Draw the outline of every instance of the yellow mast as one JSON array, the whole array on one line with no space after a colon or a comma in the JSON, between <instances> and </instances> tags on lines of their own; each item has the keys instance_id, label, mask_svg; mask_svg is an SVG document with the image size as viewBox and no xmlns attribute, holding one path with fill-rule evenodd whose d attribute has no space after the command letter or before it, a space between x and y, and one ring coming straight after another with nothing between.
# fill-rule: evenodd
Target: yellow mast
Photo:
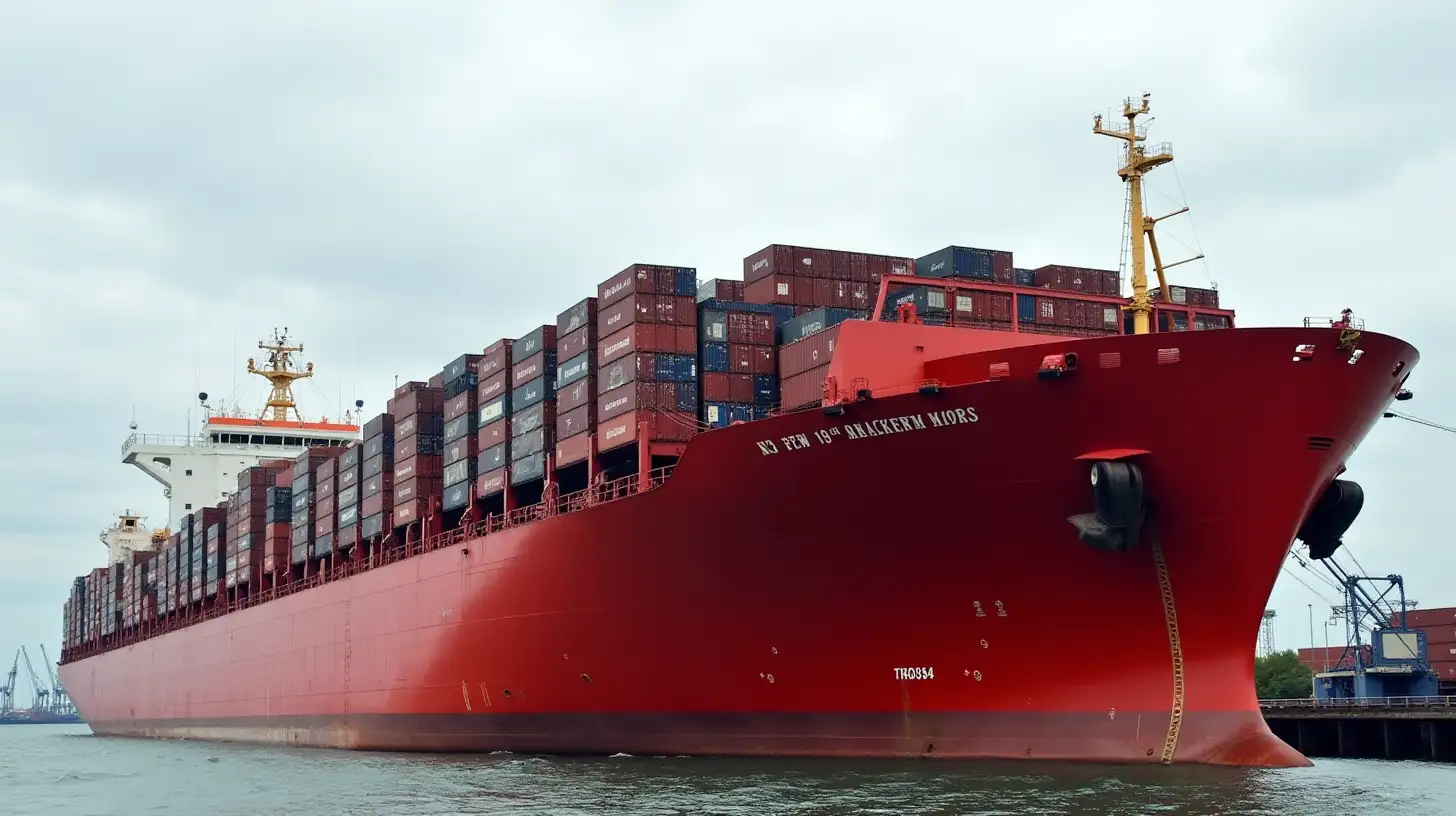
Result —
<instances>
[{"instance_id":1,"label":"yellow mast","mask_svg":"<svg viewBox=\"0 0 1456 816\"><path fill-rule=\"evenodd\" d=\"M1151 250L1163 302L1171 302L1165 274L1166 269L1202 258L1202 254L1163 267L1158 249L1154 229L1156 222L1188 211L1188 207L1154 218L1145 215L1142 179L1147 172L1173 160L1171 145L1167 142L1147 147L1140 144L1146 140L1146 126L1138 127L1135 120L1138 116L1149 113L1150 94L1143 93L1139 107L1134 107L1131 98L1124 100L1123 115L1127 121L1126 125L1104 126L1101 114L1094 116L1094 133L1116 138L1125 142L1124 161L1118 173L1128 186L1129 212L1128 230L1130 234L1132 271L1131 277L1132 301L1125 309L1132 312L1134 317L1134 334L1147 334L1151 329L1152 302L1149 297L1143 239Z\"/></svg>"},{"instance_id":2,"label":"yellow mast","mask_svg":"<svg viewBox=\"0 0 1456 816\"><path fill-rule=\"evenodd\" d=\"M296 380L313 376L314 363L308 362L304 371L292 369L292 353L303 351L303 345L289 346L286 326L281 333L275 330L272 342L259 341L258 347L269 352L266 368L256 368L254 358L247 359L247 371L268 379L272 387L269 398L258 418L262 419L271 409L273 421L287 421L288 410L292 408L301 423L303 419L293 399L292 383Z\"/></svg>"}]
</instances>

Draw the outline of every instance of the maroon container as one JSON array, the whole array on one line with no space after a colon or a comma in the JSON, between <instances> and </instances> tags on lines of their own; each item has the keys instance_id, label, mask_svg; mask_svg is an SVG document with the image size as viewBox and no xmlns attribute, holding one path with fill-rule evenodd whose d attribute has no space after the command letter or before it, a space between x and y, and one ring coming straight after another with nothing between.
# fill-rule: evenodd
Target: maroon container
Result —
<instances>
[{"instance_id":1,"label":"maroon container","mask_svg":"<svg viewBox=\"0 0 1456 816\"><path fill-rule=\"evenodd\" d=\"M870 284L864 283L851 283L850 290L850 299L848 307L856 309L867 310L873 306L874 300L878 295L878 285L872 290Z\"/></svg>"},{"instance_id":2,"label":"maroon container","mask_svg":"<svg viewBox=\"0 0 1456 816\"><path fill-rule=\"evenodd\" d=\"M558 339L558 360L564 361L569 360L585 352L595 349L597 344L598 330L594 315L593 321L585 326Z\"/></svg>"},{"instance_id":3,"label":"maroon container","mask_svg":"<svg viewBox=\"0 0 1456 816\"><path fill-rule=\"evenodd\" d=\"M730 379L732 375L719 372L704 372L700 376L702 402L730 402Z\"/></svg>"},{"instance_id":4,"label":"maroon container","mask_svg":"<svg viewBox=\"0 0 1456 816\"><path fill-rule=\"evenodd\" d=\"M413 416L417 414L442 414L444 400L442 387L434 387L412 391L396 398L394 414L399 422L404 417ZM399 432L397 425L396 435L404 435Z\"/></svg>"},{"instance_id":5,"label":"maroon container","mask_svg":"<svg viewBox=\"0 0 1456 816\"><path fill-rule=\"evenodd\" d=\"M781 380L786 380L807 371L827 365L831 362L840 327L836 325L821 332L780 347L778 351L778 366Z\"/></svg>"},{"instance_id":6,"label":"maroon container","mask_svg":"<svg viewBox=\"0 0 1456 816\"><path fill-rule=\"evenodd\" d=\"M823 398L823 383L828 374L828 364L826 364L780 380L781 403L785 410L790 410L820 404Z\"/></svg>"},{"instance_id":7,"label":"maroon container","mask_svg":"<svg viewBox=\"0 0 1456 816\"><path fill-rule=\"evenodd\" d=\"M564 413L559 413L556 422L557 437L569 437L591 430L595 425L596 404L589 403ZM750 395L752 390L750 383Z\"/></svg>"},{"instance_id":8,"label":"maroon container","mask_svg":"<svg viewBox=\"0 0 1456 816\"><path fill-rule=\"evenodd\" d=\"M749 404L754 403L754 378L752 374L730 374L729 379L729 401L734 403Z\"/></svg>"},{"instance_id":9,"label":"maroon container","mask_svg":"<svg viewBox=\"0 0 1456 816\"><path fill-rule=\"evenodd\" d=\"M476 390L477 400L477 405L483 405L508 392L510 383L510 371L503 370L495 373L487 379L482 379L479 383Z\"/></svg>"},{"instance_id":10,"label":"maroon container","mask_svg":"<svg viewBox=\"0 0 1456 816\"><path fill-rule=\"evenodd\" d=\"M1423 628L1449 625L1456 626L1456 607L1449 608L1436 608L1408 610L1406 614L1406 626L1416 628Z\"/></svg>"},{"instance_id":11,"label":"maroon container","mask_svg":"<svg viewBox=\"0 0 1456 816\"><path fill-rule=\"evenodd\" d=\"M394 483L397 485L409 479L419 477L442 478L443 458L439 456L416 456L406 461L397 462L394 471Z\"/></svg>"},{"instance_id":12,"label":"maroon container","mask_svg":"<svg viewBox=\"0 0 1456 816\"><path fill-rule=\"evenodd\" d=\"M659 404L660 384L651 382L635 382L601 394L597 397L597 417L599 425L609 419L630 411L655 409Z\"/></svg>"},{"instance_id":13,"label":"maroon container","mask_svg":"<svg viewBox=\"0 0 1456 816\"><path fill-rule=\"evenodd\" d=\"M655 368L656 354L651 353L629 355L603 365L598 371L598 393L602 394L634 381L654 381L656 377Z\"/></svg>"},{"instance_id":14,"label":"maroon container","mask_svg":"<svg viewBox=\"0 0 1456 816\"><path fill-rule=\"evenodd\" d=\"M500 372L508 370L512 362L511 354L513 344L513 340L501 339L485 349L482 358L476 367L478 378L482 381Z\"/></svg>"},{"instance_id":15,"label":"maroon container","mask_svg":"<svg viewBox=\"0 0 1456 816\"><path fill-rule=\"evenodd\" d=\"M510 437L510 423L509 418L503 418L492 423L479 430L476 435L477 443L477 450L482 451L507 441Z\"/></svg>"},{"instance_id":16,"label":"maroon container","mask_svg":"<svg viewBox=\"0 0 1456 816\"><path fill-rule=\"evenodd\" d=\"M512 388L518 387L545 375L547 366L546 351L541 351L522 361L515 364L511 370Z\"/></svg>"},{"instance_id":17,"label":"maroon container","mask_svg":"<svg viewBox=\"0 0 1456 816\"><path fill-rule=\"evenodd\" d=\"M795 282L801 279L783 274L773 274L766 277L748 282L745 287L745 300L752 303L769 304L795 304Z\"/></svg>"},{"instance_id":18,"label":"maroon container","mask_svg":"<svg viewBox=\"0 0 1456 816\"><path fill-rule=\"evenodd\" d=\"M443 482L441 477L417 477L398 482L393 487L394 502L398 504L417 499L423 500L441 494L443 489Z\"/></svg>"},{"instance_id":19,"label":"maroon container","mask_svg":"<svg viewBox=\"0 0 1456 816\"><path fill-rule=\"evenodd\" d=\"M317 518L314 524L314 538L322 537L334 532L335 526L335 515L331 513L327 515Z\"/></svg>"},{"instance_id":20,"label":"maroon container","mask_svg":"<svg viewBox=\"0 0 1456 816\"><path fill-rule=\"evenodd\" d=\"M655 293L659 291L658 272L666 268L653 265L641 264L634 264L600 284L597 293L598 309L600 310L625 297L640 293ZM671 286L661 288L661 291L671 291Z\"/></svg>"},{"instance_id":21,"label":"maroon container","mask_svg":"<svg viewBox=\"0 0 1456 816\"><path fill-rule=\"evenodd\" d=\"M478 451L476 438L472 435L468 435L446 445L442 463L447 466L463 459L473 457Z\"/></svg>"},{"instance_id":22,"label":"maroon container","mask_svg":"<svg viewBox=\"0 0 1456 816\"><path fill-rule=\"evenodd\" d=\"M442 372L431 377L427 382L427 386L432 389L443 389L444 384L443 373Z\"/></svg>"},{"instance_id":23,"label":"maroon container","mask_svg":"<svg viewBox=\"0 0 1456 816\"><path fill-rule=\"evenodd\" d=\"M727 321L727 341L731 343L773 346L774 342L774 315L745 312L728 311L726 315Z\"/></svg>"},{"instance_id":24,"label":"maroon container","mask_svg":"<svg viewBox=\"0 0 1456 816\"><path fill-rule=\"evenodd\" d=\"M603 452L636 442L641 434L641 424L645 422L648 441L686 442L696 433L695 417L661 411L632 411L600 423L597 431L598 449Z\"/></svg>"},{"instance_id":25,"label":"maroon container","mask_svg":"<svg viewBox=\"0 0 1456 816\"><path fill-rule=\"evenodd\" d=\"M463 392L445 402L443 412L444 421L452 420L476 408L476 391L472 390Z\"/></svg>"},{"instance_id":26,"label":"maroon container","mask_svg":"<svg viewBox=\"0 0 1456 816\"><path fill-rule=\"evenodd\" d=\"M598 346L597 361L599 372L606 364L637 352L675 352L678 348L678 336L680 327L667 325L637 324L604 338ZM686 336L690 339L695 338L695 329L688 327Z\"/></svg>"},{"instance_id":27,"label":"maroon container","mask_svg":"<svg viewBox=\"0 0 1456 816\"><path fill-rule=\"evenodd\" d=\"M425 499L416 499L401 502L397 498L393 511L393 526L398 527L403 527L416 522L420 520L429 509Z\"/></svg>"},{"instance_id":28,"label":"maroon container","mask_svg":"<svg viewBox=\"0 0 1456 816\"><path fill-rule=\"evenodd\" d=\"M316 498L314 510L316 516L332 516L335 512L336 507L335 502L336 498L333 494L328 496Z\"/></svg>"},{"instance_id":29,"label":"maroon container","mask_svg":"<svg viewBox=\"0 0 1456 816\"><path fill-rule=\"evenodd\" d=\"M594 404L597 393L597 382L595 370L585 378L577 381L558 391L556 395L558 412L568 412L586 404Z\"/></svg>"},{"instance_id":30,"label":"maroon container","mask_svg":"<svg viewBox=\"0 0 1456 816\"><path fill-rule=\"evenodd\" d=\"M707 281L699 286L698 297L702 299L714 299L741 303L744 299L744 282L740 280L722 279L715 278Z\"/></svg>"},{"instance_id":31,"label":"maroon container","mask_svg":"<svg viewBox=\"0 0 1456 816\"><path fill-rule=\"evenodd\" d=\"M559 438L556 445L556 463L558 467L562 467L584 461L591 455L595 435L588 433L581 433L568 438Z\"/></svg>"},{"instance_id":32,"label":"maroon container","mask_svg":"<svg viewBox=\"0 0 1456 816\"><path fill-rule=\"evenodd\" d=\"M411 392L425 389L429 386L425 382L417 381L409 381L397 387L394 392L394 397L398 398Z\"/></svg>"},{"instance_id":33,"label":"maroon container","mask_svg":"<svg viewBox=\"0 0 1456 816\"><path fill-rule=\"evenodd\" d=\"M387 507L393 506L394 501L392 489L386 489L381 492L370 495L361 500L360 511L361 518L369 518L382 512Z\"/></svg>"},{"instance_id":34,"label":"maroon container","mask_svg":"<svg viewBox=\"0 0 1456 816\"><path fill-rule=\"evenodd\" d=\"M507 482L508 468L501 468L478 476L476 482L476 495L479 499L499 494L505 489Z\"/></svg>"}]
</instances>

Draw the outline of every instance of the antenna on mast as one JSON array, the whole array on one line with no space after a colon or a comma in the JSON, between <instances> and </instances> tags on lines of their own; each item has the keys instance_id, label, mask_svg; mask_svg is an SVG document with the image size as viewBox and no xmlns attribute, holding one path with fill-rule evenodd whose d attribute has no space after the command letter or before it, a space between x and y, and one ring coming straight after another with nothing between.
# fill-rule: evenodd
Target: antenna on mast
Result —
<instances>
[{"instance_id":1,"label":"antenna on mast","mask_svg":"<svg viewBox=\"0 0 1456 816\"><path fill-rule=\"evenodd\" d=\"M1128 223L1131 244L1132 264L1131 284L1133 292L1130 304L1122 308L1133 313L1134 334L1145 334L1151 332L1152 301L1149 297L1144 249L1145 241L1151 252L1163 302L1172 302L1165 274L1166 270L1204 257L1202 253L1167 266L1162 264L1154 232L1155 223L1189 211L1188 206L1159 217L1147 217L1144 203L1143 178L1148 171L1173 161L1171 145L1167 142L1145 147L1147 126L1137 126L1136 117L1150 113L1150 93L1143 93L1138 107L1134 107L1131 97L1124 101L1122 115L1127 121L1126 125L1104 126L1102 114L1094 115L1094 133L1119 139L1125 142L1123 165L1117 172L1129 188Z\"/></svg>"},{"instance_id":2,"label":"antenna on mast","mask_svg":"<svg viewBox=\"0 0 1456 816\"><path fill-rule=\"evenodd\" d=\"M293 369L292 354L303 351L303 345L292 346L288 344L286 326L281 333L275 329L272 342L259 341L258 348L268 351L267 368L257 368L253 357L247 360L247 371L269 380L272 388L269 398L258 418L262 419L270 410L274 421L287 421L288 410L292 408L301 423L303 419L293 399L292 385L294 381L313 376L313 363L309 361L303 371Z\"/></svg>"}]
</instances>

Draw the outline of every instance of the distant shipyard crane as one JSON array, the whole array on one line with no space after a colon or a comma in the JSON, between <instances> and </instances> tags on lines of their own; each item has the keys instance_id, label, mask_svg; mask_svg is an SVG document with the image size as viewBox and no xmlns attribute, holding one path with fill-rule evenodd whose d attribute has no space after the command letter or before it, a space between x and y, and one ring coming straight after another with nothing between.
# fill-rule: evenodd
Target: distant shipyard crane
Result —
<instances>
[{"instance_id":1,"label":"distant shipyard crane","mask_svg":"<svg viewBox=\"0 0 1456 816\"><path fill-rule=\"evenodd\" d=\"M1274 654L1276 650L1274 628L1273 623L1277 612L1273 609L1266 609L1263 614L1261 622L1259 640L1259 655L1266 657Z\"/></svg>"},{"instance_id":2,"label":"distant shipyard crane","mask_svg":"<svg viewBox=\"0 0 1456 816\"><path fill-rule=\"evenodd\" d=\"M19 650L23 660L30 680L33 696L32 711L46 712L50 711L50 701L51 691L49 687L43 684L40 678L34 670L33 665L23 644Z\"/></svg>"},{"instance_id":3,"label":"distant shipyard crane","mask_svg":"<svg viewBox=\"0 0 1456 816\"><path fill-rule=\"evenodd\" d=\"M6 715L14 711L14 693L17 680L20 657L20 651L17 650L11 668L5 677L5 681L0 687L0 716Z\"/></svg>"}]
</instances>

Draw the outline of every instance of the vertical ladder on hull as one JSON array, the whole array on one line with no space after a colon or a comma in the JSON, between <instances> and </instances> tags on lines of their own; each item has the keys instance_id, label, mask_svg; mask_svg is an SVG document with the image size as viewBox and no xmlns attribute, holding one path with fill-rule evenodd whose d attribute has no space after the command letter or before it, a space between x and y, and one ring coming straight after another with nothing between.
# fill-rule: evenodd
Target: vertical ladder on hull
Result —
<instances>
[{"instance_id":1,"label":"vertical ladder on hull","mask_svg":"<svg viewBox=\"0 0 1456 816\"><path fill-rule=\"evenodd\" d=\"M1163 764L1169 764L1173 762L1181 729L1185 702L1185 671L1182 646L1170 577L1162 546L1161 538L1155 528L1149 528L1149 541L1154 558L1170 646L1173 675L1173 698L1170 713L1170 720L1161 759Z\"/></svg>"}]
</instances>

